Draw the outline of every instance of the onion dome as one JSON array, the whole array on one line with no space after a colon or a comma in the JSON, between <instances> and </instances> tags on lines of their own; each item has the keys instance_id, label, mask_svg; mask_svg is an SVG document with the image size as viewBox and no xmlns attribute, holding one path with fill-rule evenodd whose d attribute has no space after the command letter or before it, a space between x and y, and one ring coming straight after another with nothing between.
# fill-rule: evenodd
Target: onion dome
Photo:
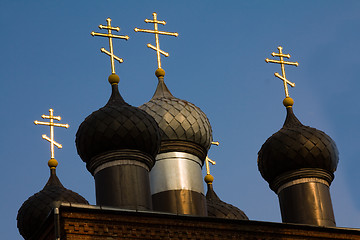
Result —
<instances>
[{"instance_id":1,"label":"onion dome","mask_svg":"<svg viewBox=\"0 0 360 240\"><path fill-rule=\"evenodd\" d=\"M164 81L165 71L159 67L155 73L159 81L155 92L151 100L140 107L154 118L159 125L161 133L161 137L162 145L160 151L166 151L166 148L175 144L174 141L182 141L196 144L202 148L200 156L203 160L206 156L206 153L210 147L212 139L212 131L211 126L207 117L198 107L191 103L173 96L167 87ZM181 149L181 146L177 146L177 149Z\"/></svg>"},{"instance_id":2,"label":"onion dome","mask_svg":"<svg viewBox=\"0 0 360 240\"><path fill-rule=\"evenodd\" d=\"M230 204L221 201L213 189L213 185L212 183L214 179L213 175L207 174L204 179L207 184L207 188L208 188L207 192L206 197L208 216L211 217L221 218L232 219L245 220L249 220L245 213L243 211L236 207Z\"/></svg>"},{"instance_id":3,"label":"onion dome","mask_svg":"<svg viewBox=\"0 0 360 240\"><path fill-rule=\"evenodd\" d=\"M85 198L74 192L64 187L56 175L56 167L57 163L55 159L51 159L49 162L50 170L50 176L47 183L41 191L35 194L26 200L22 205L18 212L17 219L17 226L21 235L26 239L30 239L35 233L37 233L51 211L56 206L55 202L62 202L84 204L89 204Z\"/></svg>"},{"instance_id":4,"label":"onion dome","mask_svg":"<svg viewBox=\"0 0 360 240\"><path fill-rule=\"evenodd\" d=\"M286 119L282 128L268 139L262 146L258 154L258 167L264 179L269 182L271 188L274 190L274 180L283 174L289 172L302 169L304 174L310 169L318 169L331 175L331 179L325 179L331 182L338 163L338 151L335 143L328 135L321 131L311 127L303 125L295 116L292 109L293 101L289 96L283 101L287 111Z\"/></svg>"},{"instance_id":5,"label":"onion dome","mask_svg":"<svg viewBox=\"0 0 360 240\"><path fill-rule=\"evenodd\" d=\"M84 162L89 163L94 156L108 152L122 150L139 151L149 155L153 160L157 153L160 145L160 137L159 128L155 120L148 114L144 111L136 107L131 106L125 102L119 92L118 87L119 77L115 74L111 74L108 79L112 86L112 93L110 98L106 105L88 116L81 124L76 135L76 145L78 153ZM150 168L153 166L154 162L148 163ZM89 172L90 170L88 165Z\"/></svg>"}]
</instances>

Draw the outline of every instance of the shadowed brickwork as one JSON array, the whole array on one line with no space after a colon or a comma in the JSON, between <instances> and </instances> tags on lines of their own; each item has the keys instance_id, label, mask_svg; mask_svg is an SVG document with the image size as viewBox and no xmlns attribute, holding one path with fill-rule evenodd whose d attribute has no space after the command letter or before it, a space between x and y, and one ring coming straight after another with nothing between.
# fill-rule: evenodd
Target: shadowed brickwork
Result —
<instances>
[{"instance_id":1,"label":"shadowed brickwork","mask_svg":"<svg viewBox=\"0 0 360 240\"><path fill-rule=\"evenodd\" d=\"M148 212L140 212L90 206L80 205L73 207L68 204L63 204L60 208L60 232L62 240L99 240L122 239L197 239L201 240L220 239L252 239L256 240L260 239L265 240L294 239L360 239L360 230L356 229L331 228L301 225L239 220L223 219L208 217L199 217ZM38 236L38 240L54 240L54 216L52 213L41 232L43 236Z\"/></svg>"}]
</instances>

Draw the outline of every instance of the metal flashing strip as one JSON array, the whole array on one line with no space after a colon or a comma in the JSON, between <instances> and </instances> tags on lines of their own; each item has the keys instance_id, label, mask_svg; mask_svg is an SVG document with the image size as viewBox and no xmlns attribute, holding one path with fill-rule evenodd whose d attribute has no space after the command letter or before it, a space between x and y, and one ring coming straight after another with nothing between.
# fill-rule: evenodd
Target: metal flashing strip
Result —
<instances>
[{"instance_id":1,"label":"metal flashing strip","mask_svg":"<svg viewBox=\"0 0 360 240\"><path fill-rule=\"evenodd\" d=\"M194 155L186 153L180 152L168 152L166 153L162 153L157 155L155 165L150 173L151 194L155 194L160 192L172 190L189 190L204 194L203 179L202 181L201 160Z\"/></svg>"},{"instance_id":2,"label":"metal flashing strip","mask_svg":"<svg viewBox=\"0 0 360 240\"><path fill-rule=\"evenodd\" d=\"M59 207L71 207L80 209L97 210L111 211L118 212L131 212L148 213L152 214L171 215L184 215L182 214L178 214L168 213L157 211L152 210L134 209L127 209L118 207L114 207L99 205L92 205L75 203L65 202L59 202Z\"/></svg>"},{"instance_id":3,"label":"metal flashing strip","mask_svg":"<svg viewBox=\"0 0 360 240\"><path fill-rule=\"evenodd\" d=\"M282 185L278 188L277 193L278 194L284 189L298 184L309 183L309 182L316 183L320 183L326 185L328 188L329 186L329 182L323 179L317 178L301 178L299 179L293 180Z\"/></svg>"},{"instance_id":4,"label":"metal flashing strip","mask_svg":"<svg viewBox=\"0 0 360 240\"><path fill-rule=\"evenodd\" d=\"M183 152L168 152L164 153L161 153L156 156L156 161L169 160L175 160L181 158L181 159L193 161L200 165L200 169L202 166L202 161L196 156L195 155Z\"/></svg>"},{"instance_id":5,"label":"metal flashing strip","mask_svg":"<svg viewBox=\"0 0 360 240\"><path fill-rule=\"evenodd\" d=\"M148 171L150 171L149 167L144 163L133 160L119 160L115 161L107 162L97 167L94 171L94 175L95 175L100 171L106 168L121 165L133 165L138 166L144 168Z\"/></svg>"}]
</instances>

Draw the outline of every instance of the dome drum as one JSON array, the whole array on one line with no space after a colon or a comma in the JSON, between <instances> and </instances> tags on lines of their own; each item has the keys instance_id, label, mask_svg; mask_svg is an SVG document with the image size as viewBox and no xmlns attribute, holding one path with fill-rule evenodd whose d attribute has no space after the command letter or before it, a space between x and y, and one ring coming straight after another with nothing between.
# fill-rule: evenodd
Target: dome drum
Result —
<instances>
[{"instance_id":1,"label":"dome drum","mask_svg":"<svg viewBox=\"0 0 360 240\"><path fill-rule=\"evenodd\" d=\"M135 160L119 160L120 165L114 165L101 169L94 174L96 194L96 205L105 206L136 210L152 210L150 187L149 171L141 165Z\"/></svg>"},{"instance_id":2,"label":"dome drum","mask_svg":"<svg viewBox=\"0 0 360 240\"><path fill-rule=\"evenodd\" d=\"M174 213L175 214L188 214L202 216L206 216L205 196L202 181L202 174L201 169L203 162L195 155L184 152L180 152L170 151L172 152L159 153L156 158L156 163L150 173L151 191L154 210L158 211Z\"/></svg>"},{"instance_id":3,"label":"dome drum","mask_svg":"<svg viewBox=\"0 0 360 240\"><path fill-rule=\"evenodd\" d=\"M133 165L135 164L142 167L148 171L153 167L155 163L155 159L150 155L140 151L128 149L123 149L125 150L110 151L99 155L92 158L86 165L89 172L94 176L100 171L105 168L114 166L119 165L125 165L129 164Z\"/></svg>"},{"instance_id":4,"label":"dome drum","mask_svg":"<svg viewBox=\"0 0 360 240\"><path fill-rule=\"evenodd\" d=\"M336 226L330 193L328 181L320 178L300 178L283 184L278 190L278 195L281 212L282 221L288 223L296 223L323 226L329 226L334 227Z\"/></svg>"},{"instance_id":5,"label":"dome drum","mask_svg":"<svg viewBox=\"0 0 360 240\"><path fill-rule=\"evenodd\" d=\"M156 159L156 164L152 170L150 174L151 186L151 193L154 194L171 190L175 190L184 189L193 191L204 195L204 190L202 180L202 175L201 168L202 164L201 160L194 155L182 152L170 152L166 153L159 153Z\"/></svg>"},{"instance_id":6,"label":"dome drum","mask_svg":"<svg viewBox=\"0 0 360 240\"><path fill-rule=\"evenodd\" d=\"M205 198L204 194L194 191L183 189L179 189L177 190L173 190L162 192L152 195L153 207L156 211L171 213L176 214L187 214L195 216L207 216L206 198Z\"/></svg>"},{"instance_id":7,"label":"dome drum","mask_svg":"<svg viewBox=\"0 0 360 240\"><path fill-rule=\"evenodd\" d=\"M303 168L293 171L289 171L284 173L277 177L270 183L269 184L270 188L276 193L279 194L283 188L289 187L293 185L308 182L319 182L324 184L328 186L330 186L334 178L334 174L328 171L322 169L310 168Z\"/></svg>"},{"instance_id":8,"label":"dome drum","mask_svg":"<svg viewBox=\"0 0 360 240\"><path fill-rule=\"evenodd\" d=\"M138 210L148 210L152 209L152 204L151 202L150 191L149 172L155 162L154 157L137 150L125 150L112 151L93 157L90 162L87 163L87 167L94 177L95 181L96 197L97 205L110 206Z\"/></svg>"},{"instance_id":9,"label":"dome drum","mask_svg":"<svg viewBox=\"0 0 360 240\"><path fill-rule=\"evenodd\" d=\"M194 155L200 159L202 163L203 166L204 162L204 161L207 155L207 150L201 146L190 141L174 140L163 140L162 139L160 148L159 153L176 152L183 152L188 153Z\"/></svg>"}]
</instances>

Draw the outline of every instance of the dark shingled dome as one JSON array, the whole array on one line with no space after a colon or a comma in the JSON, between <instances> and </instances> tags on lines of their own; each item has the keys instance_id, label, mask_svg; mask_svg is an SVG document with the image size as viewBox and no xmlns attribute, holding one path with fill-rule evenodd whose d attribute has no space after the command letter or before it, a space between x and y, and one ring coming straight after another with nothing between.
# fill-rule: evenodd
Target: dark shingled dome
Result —
<instances>
[{"instance_id":1,"label":"dark shingled dome","mask_svg":"<svg viewBox=\"0 0 360 240\"><path fill-rule=\"evenodd\" d=\"M138 150L147 154L153 157L157 154L160 144L160 135L159 128L155 120L148 114L144 111L136 107L131 106L124 101L119 92L117 84L112 84L112 94L107 104L87 117L82 123L79 128L76 135L76 145L78 153L84 162L89 162L94 157L109 151L126 149L131 150Z\"/></svg>"},{"instance_id":2,"label":"dark shingled dome","mask_svg":"<svg viewBox=\"0 0 360 240\"><path fill-rule=\"evenodd\" d=\"M339 158L338 157L338 151L335 142L327 135L323 132L314 128L302 125L302 123L294 115L292 107L287 107L287 116L283 127L269 138L267 140L262 146L258 154L258 167L264 179L270 183L277 177L285 172L297 170L303 168L315 168L324 170L332 174L336 170Z\"/></svg>"},{"instance_id":3,"label":"dark shingled dome","mask_svg":"<svg viewBox=\"0 0 360 240\"><path fill-rule=\"evenodd\" d=\"M192 142L197 144L207 151L210 147L212 139L212 131L211 126L207 117L198 107L191 103L177 98L173 96L165 84L163 77L159 77L158 85L156 91L151 100L140 107L154 118L160 127L161 133L161 141L174 140L179 140Z\"/></svg>"},{"instance_id":4,"label":"dark shingled dome","mask_svg":"<svg viewBox=\"0 0 360 240\"><path fill-rule=\"evenodd\" d=\"M26 200L22 205L18 212L17 219L17 226L21 235L26 239L28 239L34 235L40 228L52 209L54 208L54 202L65 202L70 203L89 204L86 199L74 192L63 187L55 172L55 169L51 169L51 174L49 179L47 183L43 189Z\"/></svg>"},{"instance_id":5,"label":"dark shingled dome","mask_svg":"<svg viewBox=\"0 0 360 240\"><path fill-rule=\"evenodd\" d=\"M243 211L236 207L230 204L221 201L213 189L213 185L208 183L208 190L206 195L207 207L208 215L209 217L213 217L231 219L245 220L249 220L248 218Z\"/></svg>"}]
</instances>

